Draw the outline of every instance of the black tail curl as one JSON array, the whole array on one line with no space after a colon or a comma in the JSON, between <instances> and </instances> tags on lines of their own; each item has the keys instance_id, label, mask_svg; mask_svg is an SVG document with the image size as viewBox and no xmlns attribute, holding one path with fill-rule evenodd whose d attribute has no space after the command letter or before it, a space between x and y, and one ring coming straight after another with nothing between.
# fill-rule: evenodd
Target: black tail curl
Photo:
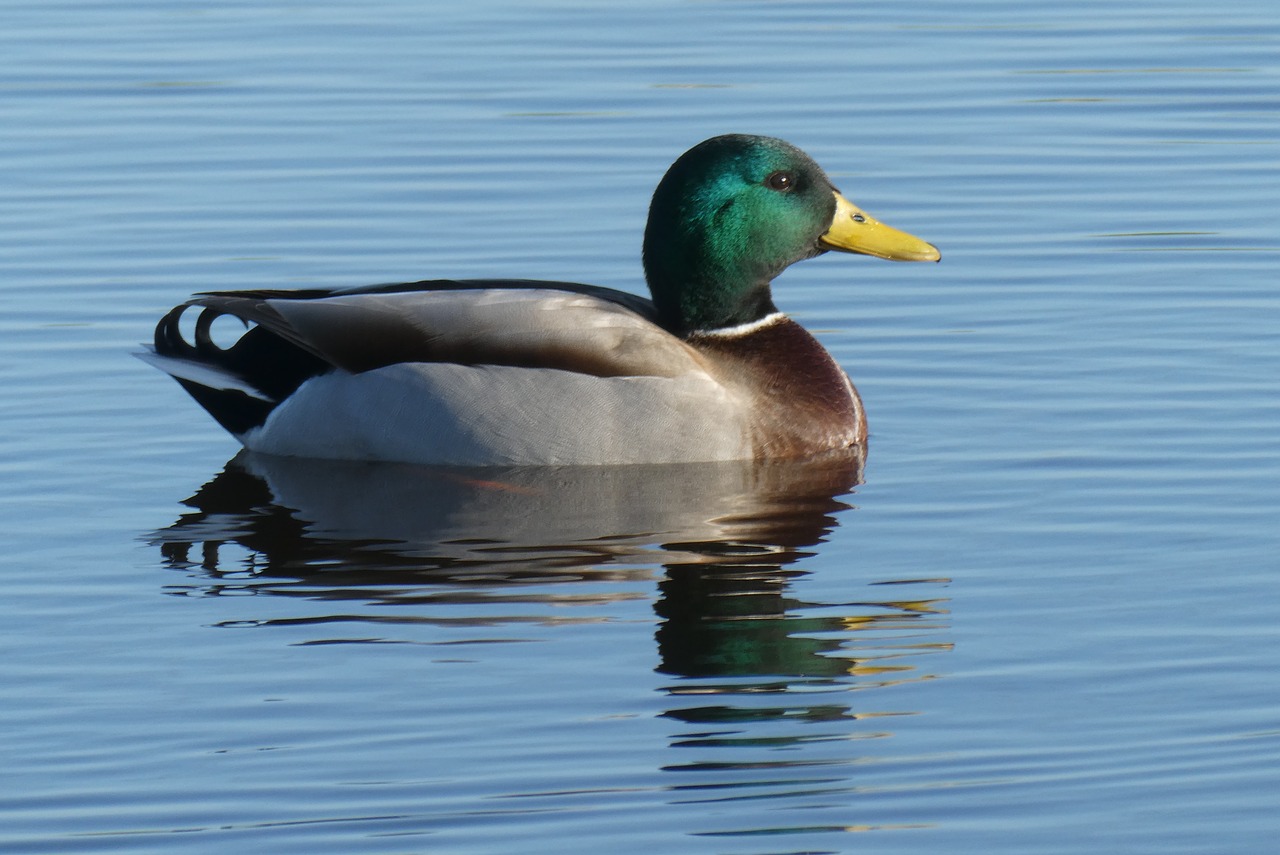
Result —
<instances>
[{"instance_id":1,"label":"black tail curl","mask_svg":"<svg viewBox=\"0 0 1280 855\"><path fill-rule=\"evenodd\" d=\"M166 314L157 324L154 337L155 351L161 355L201 362L208 364L219 364L217 358L235 348L224 349L214 342L211 335L212 325L217 318L229 314L225 311L207 307L201 310L197 318L194 344L186 340L180 327L181 317L195 304L187 303L176 307ZM239 317L247 331L250 327L249 322Z\"/></svg>"},{"instance_id":2,"label":"black tail curl","mask_svg":"<svg viewBox=\"0 0 1280 855\"><path fill-rule=\"evenodd\" d=\"M261 326L254 325L232 313L213 307L201 308L195 324L193 341L188 341L179 325L183 314L199 304L192 302L177 306L162 317L155 328L154 345L156 354L200 365L260 391L268 400L249 395L240 390L216 388L180 377L174 378L223 428L236 435L261 425L277 405L308 379L333 370L331 365ZM230 347L223 348L215 342L211 334L212 324L222 315L230 315L245 324L247 331Z\"/></svg>"}]
</instances>

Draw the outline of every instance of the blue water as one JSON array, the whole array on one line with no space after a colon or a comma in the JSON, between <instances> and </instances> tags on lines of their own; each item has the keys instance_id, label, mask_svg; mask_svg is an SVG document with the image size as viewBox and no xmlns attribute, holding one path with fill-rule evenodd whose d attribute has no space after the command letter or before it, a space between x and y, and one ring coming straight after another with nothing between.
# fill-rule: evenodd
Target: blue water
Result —
<instances>
[{"instance_id":1,"label":"blue water","mask_svg":"<svg viewBox=\"0 0 1280 855\"><path fill-rule=\"evenodd\" d=\"M1279 347L1280 23L1270 1L1018 3L416 3L377 0L361 4L7 3L0 44L0 852L610 853L1269 853L1280 830L1280 351ZM649 192L673 157L702 138L732 130L783 136L812 153L851 200L942 248L942 265L898 265L831 255L795 267L776 284L777 303L816 332L860 386L873 430L866 465L469 472L236 459L236 446L171 382L130 356L165 310L199 289L330 286L448 276L565 278L641 292L638 252Z\"/></svg>"}]
</instances>

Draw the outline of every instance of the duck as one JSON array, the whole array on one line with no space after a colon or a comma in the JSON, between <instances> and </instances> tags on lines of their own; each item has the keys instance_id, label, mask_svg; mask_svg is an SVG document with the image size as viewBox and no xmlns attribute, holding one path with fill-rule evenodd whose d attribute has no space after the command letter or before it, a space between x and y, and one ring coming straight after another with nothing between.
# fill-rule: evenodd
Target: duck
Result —
<instances>
[{"instance_id":1,"label":"duck","mask_svg":"<svg viewBox=\"0 0 1280 855\"><path fill-rule=\"evenodd\" d=\"M465 466L659 464L804 458L861 446L867 439L867 419L860 396L845 371L815 337L774 305L771 282L791 264L833 251L900 261L939 261L937 247L875 219L844 197L814 160L789 142L760 135L728 134L706 139L677 158L653 193L643 237L642 266L651 297L579 283L504 279L435 280L333 289L214 291L198 293L160 318L150 347L138 356L166 373L250 452L283 456ZM211 324L223 315L238 319L246 329L229 347L215 342ZM194 324L179 323L188 310L197 312Z\"/></svg>"}]
</instances>

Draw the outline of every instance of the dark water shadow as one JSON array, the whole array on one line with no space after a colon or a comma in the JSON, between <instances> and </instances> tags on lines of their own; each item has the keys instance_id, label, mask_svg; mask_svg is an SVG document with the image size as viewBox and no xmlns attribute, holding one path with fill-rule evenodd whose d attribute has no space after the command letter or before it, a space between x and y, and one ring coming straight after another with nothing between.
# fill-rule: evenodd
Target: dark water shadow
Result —
<instances>
[{"instance_id":1,"label":"dark water shadow","mask_svg":"<svg viewBox=\"0 0 1280 855\"><path fill-rule=\"evenodd\" d=\"M796 594L797 583L809 574L796 563L815 553L846 512L865 460L861 453L804 462L662 466L460 469L283 459L242 453L184 503L192 510L149 538L183 579L166 589L183 596L266 595L304 598L319 605L316 615L251 621L254 625L407 622L488 627L527 620L530 609L574 599L608 610L617 599L655 596L657 671L668 678L665 717L675 723L670 738L669 789L676 804L843 794L867 788L850 777L866 756L850 746L892 735L886 719L921 712L863 692L931 679L924 656L949 649L945 579L883 578L853 572L849 598L815 603ZM786 833L789 822L781 817L764 831ZM749 833L741 828L706 828L705 834ZM846 820L829 829L849 831Z\"/></svg>"}]
</instances>

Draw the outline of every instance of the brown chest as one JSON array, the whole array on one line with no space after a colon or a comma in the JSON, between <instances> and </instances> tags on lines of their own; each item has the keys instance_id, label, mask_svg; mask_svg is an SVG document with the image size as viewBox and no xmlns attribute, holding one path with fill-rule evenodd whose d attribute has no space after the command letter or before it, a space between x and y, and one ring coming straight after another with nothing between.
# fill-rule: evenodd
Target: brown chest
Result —
<instances>
[{"instance_id":1,"label":"brown chest","mask_svg":"<svg viewBox=\"0 0 1280 855\"><path fill-rule=\"evenodd\" d=\"M700 338L695 345L706 356L725 385L743 395L751 409L751 430L758 457L802 456L861 443L866 437L866 419L858 393L840 366L811 334L790 319L784 317L740 335L717 335Z\"/></svg>"}]
</instances>

